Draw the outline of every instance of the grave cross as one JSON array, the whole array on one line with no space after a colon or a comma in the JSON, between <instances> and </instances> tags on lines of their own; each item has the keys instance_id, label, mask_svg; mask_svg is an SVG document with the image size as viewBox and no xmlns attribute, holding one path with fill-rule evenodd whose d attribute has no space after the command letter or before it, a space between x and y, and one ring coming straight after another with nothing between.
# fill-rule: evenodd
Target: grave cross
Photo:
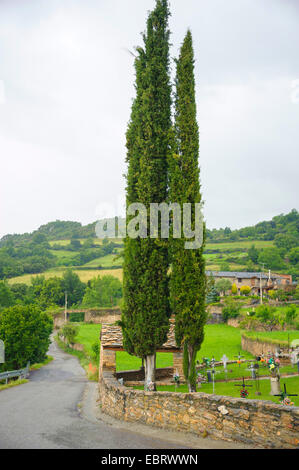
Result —
<instances>
[{"instance_id":1,"label":"grave cross","mask_svg":"<svg viewBox=\"0 0 299 470\"><path fill-rule=\"evenodd\" d=\"M274 396L278 396L282 399L280 400L283 401L290 396L298 396L298 394L291 394L287 393L286 384L284 384L284 391L279 394L274 395Z\"/></svg>"},{"instance_id":2,"label":"grave cross","mask_svg":"<svg viewBox=\"0 0 299 470\"><path fill-rule=\"evenodd\" d=\"M233 356L238 358L238 363L240 368L241 361L241 358L245 357L241 355L239 350L239 354L237 356Z\"/></svg>"},{"instance_id":3,"label":"grave cross","mask_svg":"<svg viewBox=\"0 0 299 470\"><path fill-rule=\"evenodd\" d=\"M241 394L241 398L246 398L248 395L248 391L246 390L246 386L244 376L243 377L243 381L241 385L237 384L235 384L235 386L242 387ZM248 384L247 387L252 387L252 385Z\"/></svg>"},{"instance_id":4,"label":"grave cross","mask_svg":"<svg viewBox=\"0 0 299 470\"><path fill-rule=\"evenodd\" d=\"M227 367L228 357L224 354L221 359L222 363L223 363L225 375L225 376L227 382Z\"/></svg>"}]
</instances>

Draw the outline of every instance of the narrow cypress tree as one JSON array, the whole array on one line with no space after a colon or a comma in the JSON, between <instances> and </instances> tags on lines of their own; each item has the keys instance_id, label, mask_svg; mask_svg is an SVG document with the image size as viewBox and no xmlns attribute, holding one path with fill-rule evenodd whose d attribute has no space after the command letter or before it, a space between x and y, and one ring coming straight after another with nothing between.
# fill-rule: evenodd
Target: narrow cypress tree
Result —
<instances>
[{"instance_id":1,"label":"narrow cypress tree","mask_svg":"<svg viewBox=\"0 0 299 470\"><path fill-rule=\"evenodd\" d=\"M175 103L174 150L169 160L170 171L169 176L170 189L169 194L170 201L182 204L187 203L192 203L192 226L194 230L195 220L195 203L201 203L198 159L199 155L199 132L196 117L195 85L194 70L194 56L191 31L188 31L181 48L179 59L176 62L176 96ZM170 291L171 307L176 316L176 340L179 345L184 345L184 372L190 391L196 391L196 379L195 366L196 354L200 349L204 336L204 327L206 320L205 298L206 288L205 263L203 256L203 245L197 249L185 249L185 240L183 234L181 239L170 239L171 272Z\"/></svg>"},{"instance_id":2,"label":"narrow cypress tree","mask_svg":"<svg viewBox=\"0 0 299 470\"><path fill-rule=\"evenodd\" d=\"M147 227L150 227L150 204L165 202L167 197L167 180L169 144L169 131L171 127L171 90L169 72L169 32L168 27L169 9L167 0L157 0L155 10L149 14L146 32L143 36L145 47L139 50L139 56L136 62L136 80L137 96L133 106L130 124L127 135L128 156L127 195L127 209L131 202L143 203L147 210ZM161 239L159 230L159 238L153 239L147 231L147 238L138 238L133 240L127 237L125 241L124 272L124 304L122 318L122 324L125 348L128 352L144 359L145 371L145 390L155 388L155 363L156 351L166 340L169 327L168 256L167 242Z\"/></svg>"}]
</instances>

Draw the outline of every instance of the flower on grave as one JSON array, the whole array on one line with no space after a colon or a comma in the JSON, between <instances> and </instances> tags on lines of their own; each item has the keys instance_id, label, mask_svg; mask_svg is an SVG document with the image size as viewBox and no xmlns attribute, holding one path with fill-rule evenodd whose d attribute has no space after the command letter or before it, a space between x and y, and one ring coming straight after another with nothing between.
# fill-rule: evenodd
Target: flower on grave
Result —
<instances>
[{"instance_id":1,"label":"flower on grave","mask_svg":"<svg viewBox=\"0 0 299 470\"><path fill-rule=\"evenodd\" d=\"M197 375L197 383L199 384L207 382L205 381L207 380L205 376L199 373Z\"/></svg>"},{"instance_id":2,"label":"flower on grave","mask_svg":"<svg viewBox=\"0 0 299 470\"><path fill-rule=\"evenodd\" d=\"M242 398L247 398L247 397L249 394L248 390L244 389L243 388L240 392L241 399Z\"/></svg>"},{"instance_id":3,"label":"flower on grave","mask_svg":"<svg viewBox=\"0 0 299 470\"><path fill-rule=\"evenodd\" d=\"M241 364L241 360L237 360L237 363L240 364Z\"/></svg>"},{"instance_id":4,"label":"flower on grave","mask_svg":"<svg viewBox=\"0 0 299 470\"><path fill-rule=\"evenodd\" d=\"M261 357L260 362L265 362L265 360L266 359L262 358Z\"/></svg>"},{"instance_id":5,"label":"flower on grave","mask_svg":"<svg viewBox=\"0 0 299 470\"><path fill-rule=\"evenodd\" d=\"M280 364L280 360L277 358L275 361L275 362L278 366Z\"/></svg>"},{"instance_id":6,"label":"flower on grave","mask_svg":"<svg viewBox=\"0 0 299 470\"><path fill-rule=\"evenodd\" d=\"M286 397L281 401L281 405L282 404L286 406L293 406L294 404L294 402L290 402L292 401L287 397Z\"/></svg>"},{"instance_id":7,"label":"flower on grave","mask_svg":"<svg viewBox=\"0 0 299 470\"><path fill-rule=\"evenodd\" d=\"M175 383L179 384L180 380L180 377L177 371L176 371L174 375L173 374L173 378L175 382Z\"/></svg>"}]
</instances>

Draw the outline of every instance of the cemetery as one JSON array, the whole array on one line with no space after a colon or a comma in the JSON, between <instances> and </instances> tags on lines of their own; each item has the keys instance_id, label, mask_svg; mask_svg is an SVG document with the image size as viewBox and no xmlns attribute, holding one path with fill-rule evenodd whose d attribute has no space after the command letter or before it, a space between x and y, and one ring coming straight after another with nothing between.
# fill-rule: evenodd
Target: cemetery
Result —
<instances>
[{"instance_id":1,"label":"cemetery","mask_svg":"<svg viewBox=\"0 0 299 470\"><path fill-rule=\"evenodd\" d=\"M126 421L140 422L164 428L178 430L230 441L236 441L268 448L296 448L299 443L298 421L299 417L299 397L296 392L299 388L299 351L297 347L290 349L290 353L283 353L277 347L274 355L270 350L255 357L242 350L230 356L224 354L219 357L214 356L197 358L196 366L197 380L196 393L190 394L183 373L183 355L173 343L173 320L167 342L159 352L160 356L170 351L173 355L173 365L156 369L156 391L143 391L144 371L142 365L138 370L118 371L116 355L123 350L121 329L114 325L102 325L101 342L101 354L99 376L99 385L102 409L105 413ZM221 325L206 325L209 330L221 327ZM225 351L227 343L223 338L222 346ZM214 344L214 350L219 352Z\"/></svg>"}]
</instances>

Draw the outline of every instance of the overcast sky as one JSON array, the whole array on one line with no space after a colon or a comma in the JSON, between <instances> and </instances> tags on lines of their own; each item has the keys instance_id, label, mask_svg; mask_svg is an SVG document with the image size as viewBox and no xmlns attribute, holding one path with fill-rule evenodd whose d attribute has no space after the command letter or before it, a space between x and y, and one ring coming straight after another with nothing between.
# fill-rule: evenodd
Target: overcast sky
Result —
<instances>
[{"instance_id":1,"label":"overcast sky","mask_svg":"<svg viewBox=\"0 0 299 470\"><path fill-rule=\"evenodd\" d=\"M124 195L125 149L125 134L134 92L133 58L127 51L142 43L140 33L144 30L147 12L155 6L155 0L0 0L0 151L1 159L0 212L0 235L31 231L52 220L75 220L87 224L97 219L97 209L104 203L111 203L116 214L118 201ZM196 72L198 115L200 130L200 161L203 196L205 201L205 217L209 228L228 226L235 228L256 223L298 206L299 102L299 2L294 0L171 0L172 57L176 56L188 27L192 29L196 59Z\"/></svg>"}]
</instances>

